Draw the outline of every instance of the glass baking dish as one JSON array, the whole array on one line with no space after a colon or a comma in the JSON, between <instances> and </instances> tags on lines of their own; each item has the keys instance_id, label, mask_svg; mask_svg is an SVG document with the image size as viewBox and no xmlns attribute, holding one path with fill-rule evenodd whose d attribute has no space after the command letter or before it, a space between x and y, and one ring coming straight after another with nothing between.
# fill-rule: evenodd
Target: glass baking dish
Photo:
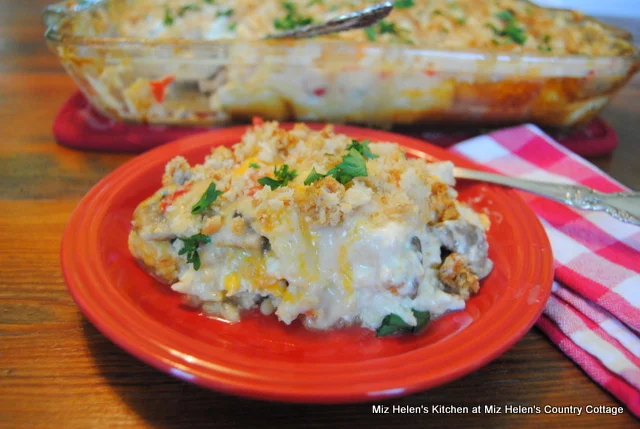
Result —
<instances>
[{"instance_id":1,"label":"glass baking dish","mask_svg":"<svg viewBox=\"0 0 640 429\"><path fill-rule=\"evenodd\" d=\"M127 0L86 0L63 2L47 7L43 14L48 45L93 105L109 117L135 122L177 124L221 124L260 116L266 119L347 122L383 127L429 123L491 126L530 122L549 128L568 129L587 124L640 67L638 49L626 56L563 56L424 49L413 46L326 40L264 41L163 39L136 39L119 37L109 22L108 8ZM606 24L623 38L630 39L630 34Z\"/></svg>"}]
</instances>

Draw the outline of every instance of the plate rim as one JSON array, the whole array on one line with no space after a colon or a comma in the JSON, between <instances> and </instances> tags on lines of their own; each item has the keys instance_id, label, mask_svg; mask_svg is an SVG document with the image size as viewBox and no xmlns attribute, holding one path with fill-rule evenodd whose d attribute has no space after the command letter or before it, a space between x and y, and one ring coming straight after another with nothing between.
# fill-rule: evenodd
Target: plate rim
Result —
<instances>
[{"instance_id":1,"label":"plate rim","mask_svg":"<svg viewBox=\"0 0 640 429\"><path fill-rule=\"evenodd\" d=\"M157 344L140 344L140 340L149 342L148 338L132 335L106 318L104 313L95 308L83 293L82 279L78 278L73 262L75 258L71 249L74 243L73 232L86 218L85 208L102 192L109 192L112 188L110 184L121 174L134 166L161 158L166 162L173 157L180 155L194 142L199 146L215 146L216 136L237 134L238 141L248 126L238 126L214 130L182 138L153 149L133 158L117 168L102 179L84 196L74 210L64 230L60 251L61 265L67 287L81 311L101 333L130 354L158 369L183 380L228 393L260 399L299 402L331 403L372 401L407 394L441 385L474 371L487 364L506 351L531 328L542 312L550 294L553 277L553 259L549 240L539 219L515 191L489 185L493 189L500 189L518 203L528 221L535 220L529 230L540 242L542 252L538 252L541 284L537 304L527 320L521 323L509 337L455 370L404 387L370 391L365 388L337 391L332 391L325 387L322 391L296 390L289 387L277 388L261 388L255 384L231 378L224 379L220 374L208 372L201 367L191 365L178 355L158 352ZM351 135L375 133L377 139L398 142L405 149L424 154L426 158L453 159L458 164L483 169L480 165L417 138L378 130L345 125L335 125L335 132ZM326 124L307 123L311 128L318 129ZM381 362L398 359L395 355L379 359ZM284 123L281 127L290 128L294 123ZM403 142L422 148L407 147ZM420 348L410 353L418 352Z\"/></svg>"}]
</instances>

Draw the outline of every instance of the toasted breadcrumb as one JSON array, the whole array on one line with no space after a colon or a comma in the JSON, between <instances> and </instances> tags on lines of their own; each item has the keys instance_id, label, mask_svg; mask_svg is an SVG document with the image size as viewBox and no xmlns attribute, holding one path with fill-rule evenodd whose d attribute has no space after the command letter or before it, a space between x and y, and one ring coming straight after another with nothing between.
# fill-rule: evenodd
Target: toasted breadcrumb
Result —
<instances>
[{"instance_id":1,"label":"toasted breadcrumb","mask_svg":"<svg viewBox=\"0 0 640 429\"><path fill-rule=\"evenodd\" d=\"M165 172L162 178L162 183L165 187L173 184L181 186L191 177L190 166L186 159L181 156L177 156L168 162L165 168Z\"/></svg>"},{"instance_id":2,"label":"toasted breadcrumb","mask_svg":"<svg viewBox=\"0 0 640 429\"><path fill-rule=\"evenodd\" d=\"M244 218L240 217L236 217L232 219L231 224L231 232L236 235L239 236L243 235L246 229L246 221Z\"/></svg>"},{"instance_id":3,"label":"toasted breadcrumb","mask_svg":"<svg viewBox=\"0 0 640 429\"><path fill-rule=\"evenodd\" d=\"M457 294L466 300L470 297L471 293L475 293L479 291L480 286L478 277L468 267L464 257L456 253L451 253L443 262L438 271L438 276L442 283L452 292Z\"/></svg>"},{"instance_id":4,"label":"toasted breadcrumb","mask_svg":"<svg viewBox=\"0 0 640 429\"><path fill-rule=\"evenodd\" d=\"M219 231L222 226L222 218L220 215L216 215L207 219L204 223L202 228L201 233L207 235L212 235L218 231Z\"/></svg>"}]
</instances>

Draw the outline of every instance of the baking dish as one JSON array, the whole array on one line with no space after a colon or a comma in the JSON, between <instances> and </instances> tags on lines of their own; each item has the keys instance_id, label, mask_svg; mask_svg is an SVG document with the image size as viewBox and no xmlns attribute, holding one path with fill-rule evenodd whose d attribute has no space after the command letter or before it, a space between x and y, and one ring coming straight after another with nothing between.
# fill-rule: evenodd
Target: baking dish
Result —
<instances>
[{"instance_id":1,"label":"baking dish","mask_svg":"<svg viewBox=\"0 0 640 429\"><path fill-rule=\"evenodd\" d=\"M180 124L218 124L260 116L268 119L349 122L385 127L400 124L440 123L490 125L530 122L546 127L564 129L582 126L592 119L639 68L640 58L637 49L627 55L603 56L554 55L471 50L448 50L426 49L411 45L317 39L291 41L235 40L143 39L120 36L109 19L109 8L122 6L127 0L85 0L80 2L67 1L50 6L43 13L48 45L93 105L111 118L138 122ZM623 31L603 24L624 39L631 37Z\"/></svg>"}]
</instances>

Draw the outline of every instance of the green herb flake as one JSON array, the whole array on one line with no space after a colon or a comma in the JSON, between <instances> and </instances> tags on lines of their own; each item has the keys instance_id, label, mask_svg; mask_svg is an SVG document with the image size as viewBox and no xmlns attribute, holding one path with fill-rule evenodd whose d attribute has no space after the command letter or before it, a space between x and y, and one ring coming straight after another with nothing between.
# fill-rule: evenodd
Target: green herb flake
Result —
<instances>
[{"instance_id":1,"label":"green herb flake","mask_svg":"<svg viewBox=\"0 0 640 429\"><path fill-rule=\"evenodd\" d=\"M237 23L230 23L227 28L228 28L229 31L235 31L237 27Z\"/></svg>"},{"instance_id":2,"label":"green herb flake","mask_svg":"<svg viewBox=\"0 0 640 429\"><path fill-rule=\"evenodd\" d=\"M356 177L367 177L366 159L374 159L379 156L372 153L369 148L369 140L360 141L352 140L352 143L346 148L347 154L342 157L341 162L324 174L317 172L314 167L311 172L304 181L304 185L309 185L316 181L328 176L332 176L340 183L344 185L350 182ZM333 154L324 154L328 156Z\"/></svg>"},{"instance_id":3,"label":"green herb flake","mask_svg":"<svg viewBox=\"0 0 640 429\"><path fill-rule=\"evenodd\" d=\"M368 27L364 29L364 31L367 37L370 41L375 41L376 39L376 31L374 27Z\"/></svg>"},{"instance_id":4,"label":"green herb flake","mask_svg":"<svg viewBox=\"0 0 640 429\"><path fill-rule=\"evenodd\" d=\"M207 189L196 204L192 206L191 213L194 214L200 214L204 212L223 192L216 189L216 185L215 182L211 182L211 183Z\"/></svg>"},{"instance_id":5,"label":"green herb flake","mask_svg":"<svg viewBox=\"0 0 640 429\"><path fill-rule=\"evenodd\" d=\"M439 15L442 16L444 15L442 11L439 9L435 9L434 11L433 9L432 15L437 16Z\"/></svg>"},{"instance_id":6,"label":"green herb flake","mask_svg":"<svg viewBox=\"0 0 640 429\"><path fill-rule=\"evenodd\" d=\"M192 263L195 271L199 270L201 263L198 251L198 248L201 243L210 243L211 241L210 237L200 233L184 238L177 238L183 242L183 246L178 253L180 255L186 254L187 263Z\"/></svg>"},{"instance_id":7,"label":"green herb flake","mask_svg":"<svg viewBox=\"0 0 640 429\"><path fill-rule=\"evenodd\" d=\"M394 3L394 7L398 9L404 9L409 8L415 6L415 2L412 0L396 0Z\"/></svg>"},{"instance_id":8,"label":"green herb flake","mask_svg":"<svg viewBox=\"0 0 640 429\"><path fill-rule=\"evenodd\" d=\"M215 0L204 0L205 3L210 4L211 4L211 5L215 3Z\"/></svg>"},{"instance_id":9,"label":"green herb flake","mask_svg":"<svg viewBox=\"0 0 640 429\"><path fill-rule=\"evenodd\" d=\"M422 312L412 309L412 312L417 322L416 326L410 326L401 318L394 314L386 315L380 326L376 331L376 336L379 337L407 333L412 333L417 334L423 331L430 319L430 314L427 310Z\"/></svg>"},{"instance_id":10,"label":"green herb flake","mask_svg":"<svg viewBox=\"0 0 640 429\"><path fill-rule=\"evenodd\" d=\"M507 22L516 20L515 19L515 17L511 11L505 10L495 14L495 17L502 20Z\"/></svg>"},{"instance_id":11,"label":"green herb flake","mask_svg":"<svg viewBox=\"0 0 640 429\"><path fill-rule=\"evenodd\" d=\"M383 20L379 21L377 28L380 35L381 34L397 34L397 31L395 23L391 23Z\"/></svg>"},{"instance_id":12,"label":"green herb flake","mask_svg":"<svg viewBox=\"0 0 640 429\"><path fill-rule=\"evenodd\" d=\"M174 18L172 12L169 8L165 7L164 12L164 18L163 22L165 26L169 26L173 25L174 22Z\"/></svg>"},{"instance_id":13,"label":"green herb flake","mask_svg":"<svg viewBox=\"0 0 640 429\"><path fill-rule=\"evenodd\" d=\"M504 34L508 37L514 42L518 44L522 45L526 42L527 38L526 33L525 35L524 30L518 27L512 23L508 23L504 30Z\"/></svg>"},{"instance_id":14,"label":"green herb flake","mask_svg":"<svg viewBox=\"0 0 640 429\"><path fill-rule=\"evenodd\" d=\"M313 22L313 18L306 16L301 15L297 12L295 4L291 2L282 2L281 5L287 12L286 16L283 18L278 18L274 19L273 23L275 28L279 30L290 30L294 29L298 27L309 25Z\"/></svg>"},{"instance_id":15,"label":"green herb flake","mask_svg":"<svg viewBox=\"0 0 640 429\"><path fill-rule=\"evenodd\" d=\"M366 167L366 160L364 156L354 148L350 148L347 155L343 156L342 161L327 173L327 175L332 175L336 180L342 184L346 184L356 177L364 177L369 176Z\"/></svg>"},{"instance_id":16,"label":"green herb flake","mask_svg":"<svg viewBox=\"0 0 640 429\"><path fill-rule=\"evenodd\" d=\"M357 150L360 154L369 159L374 159L379 157L379 156L371 152L369 147L370 141L368 140L358 141L353 138L352 143L345 149L348 151L353 148L353 149Z\"/></svg>"},{"instance_id":17,"label":"green herb flake","mask_svg":"<svg viewBox=\"0 0 640 429\"><path fill-rule=\"evenodd\" d=\"M216 17L229 17L233 15L234 11L232 8L230 8L223 11L220 11L216 12Z\"/></svg>"},{"instance_id":18,"label":"green herb flake","mask_svg":"<svg viewBox=\"0 0 640 429\"><path fill-rule=\"evenodd\" d=\"M307 3L307 7L314 6L312 5L319 4L324 4L324 0L311 0Z\"/></svg>"},{"instance_id":19,"label":"green herb flake","mask_svg":"<svg viewBox=\"0 0 640 429\"><path fill-rule=\"evenodd\" d=\"M263 186L269 186L273 190L285 186L297 176L297 170L289 170L289 166L286 164L281 165L283 166L278 167L274 167L274 174L275 178L265 177L259 179L257 182Z\"/></svg>"},{"instance_id":20,"label":"green herb flake","mask_svg":"<svg viewBox=\"0 0 640 429\"><path fill-rule=\"evenodd\" d=\"M178 10L177 16L178 14L178 17L181 17L190 11L199 11L200 9L197 5L191 4L183 6Z\"/></svg>"},{"instance_id":21,"label":"green herb flake","mask_svg":"<svg viewBox=\"0 0 640 429\"><path fill-rule=\"evenodd\" d=\"M543 52L551 52L552 48L550 44L551 40L551 36L548 34L546 34L542 36L542 43L538 47L539 50Z\"/></svg>"},{"instance_id":22,"label":"green herb flake","mask_svg":"<svg viewBox=\"0 0 640 429\"><path fill-rule=\"evenodd\" d=\"M256 163L251 163L250 162L249 167L255 169L259 169L260 167L260 165Z\"/></svg>"},{"instance_id":23,"label":"green herb flake","mask_svg":"<svg viewBox=\"0 0 640 429\"><path fill-rule=\"evenodd\" d=\"M326 177L327 175L319 173L315 170L315 167L313 167L312 170L304 181L304 185L308 186L316 181L320 180Z\"/></svg>"},{"instance_id":24,"label":"green herb flake","mask_svg":"<svg viewBox=\"0 0 640 429\"><path fill-rule=\"evenodd\" d=\"M464 25L466 23L467 19L465 16L460 16L462 17L457 18L456 22L461 25Z\"/></svg>"},{"instance_id":25,"label":"green herb flake","mask_svg":"<svg viewBox=\"0 0 640 429\"><path fill-rule=\"evenodd\" d=\"M496 35L508 38L515 43L522 45L526 42L527 38L524 30L516 25L515 17L511 11L505 10L496 14L495 17L503 21L505 27L501 30L494 26L493 24L489 23L487 25Z\"/></svg>"}]
</instances>

